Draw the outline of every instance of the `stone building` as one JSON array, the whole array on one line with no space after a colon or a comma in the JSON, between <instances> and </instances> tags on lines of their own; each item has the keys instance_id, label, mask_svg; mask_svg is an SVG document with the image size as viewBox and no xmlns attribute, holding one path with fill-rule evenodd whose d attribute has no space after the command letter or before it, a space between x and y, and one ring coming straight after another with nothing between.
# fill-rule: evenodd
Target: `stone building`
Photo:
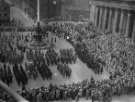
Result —
<instances>
[{"instance_id":1,"label":"stone building","mask_svg":"<svg viewBox=\"0 0 135 102\"><path fill-rule=\"evenodd\" d=\"M135 9L135 0L90 0L89 5L90 3L90 22L92 22L98 30L98 31L102 32L106 32L119 33L123 34L128 37L133 38L134 42L135 40Z\"/></svg>"},{"instance_id":2,"label":"stone building","mask_svg":"<svg viewBox=\"0 0 135 102\"><path fill-rule=\"evenodd\" d=\"M40 0L40 13L41 11L40 16L41 21L42 19L51 18L58 16L62 15L61 14L61 12L62 0ZM32 18L36 17L37 7L37 0L20 0L22 1L16 0L12 0L12 2L16 2L16 5L19 5L20 8L24 10L27 14L31 15Z\"/></svg>"},{"instance_id":3,"label":"stone building","mask_svg":"<svg viewBox=\"0 0 135 102\"><path fill-rule=\"evenodd\" d=\"M10 21L10 4L6 3L4 0L0 0L0 26L5 26L9 25Z\"/></svg>"},{"instance_id":4,"label":"stone building","mask_svg":"<svg viewBox=\"0 0 135 102\"><path fill-rule=\"evenodd\" d=\"M62 11L62 16L64 16L68 19L74 21L87 20L89 17L89 0L63 0Z\"/></svg>"},{"instance_id":5,"label":"stone building","mask_svg":"<svg viewBox=\"0 0 135 102\"><path fill-rule=\"evenodd\" d=\"M41 1L41 5L40 3L41 9L41 19L44 18L50 18L57 17L61 15L61 12L62 0L45 0Z\"/></svg>"}]
</instances>

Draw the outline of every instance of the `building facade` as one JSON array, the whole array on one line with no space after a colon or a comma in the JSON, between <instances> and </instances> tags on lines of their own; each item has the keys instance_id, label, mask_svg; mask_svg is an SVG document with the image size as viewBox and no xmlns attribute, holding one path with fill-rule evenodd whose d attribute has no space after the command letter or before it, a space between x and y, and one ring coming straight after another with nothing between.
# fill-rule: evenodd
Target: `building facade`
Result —
<instances>
[{"instance_id":1,"label":"building facade","mask_svg":"<svg viewBox=\"0 0 135 102\"><path fill-rule=\"evenodd\" d=\"M42 19L51 18L58 16L62 15L61 14L61 12L62 0L40 0L40 13L41 11L40 16L41 21ZM22 0L20 1L16 0L12 0L13 2L16 1L16 4L19 5L20 5L20 6L27 14L31 15L32 18L36 17L37 15L36 16L37 12L36 14L37 10L37 0Z\"/></svg>"},{"instance_id":2,"label":"building facade","mask_svg":"<svg viewBox=\"0 0 135 102\"><path fill-rule=\"evenodd\" d=\"M51 18L60 16L61 14L62 0L45 0L41 1L41 5L40 3L41 9L41 19L44 18Z\"/></svg>"},{"instance_id":3,"label":"building facade","mask_svg":"<svg viewBox=\"0 0 135 102\"><path fill-rule=\"evenodd\" d=\"M3 0L0 0L0 26L6 26L10 24L10 5Z\"/></svg>"},{"instance_id":4,"label":"building facade","mask_svg":"<svg viewBox=\"0 0 135 102\"><path fill-rule=\"evenodd\" d=\"M109 32L125 34L125 36L132 38L135 42L135 0L90 0L89 5L90 3L90 20L98 30L98 31L105 32Z\"/></svg>"},{"instance_id":5,"label":"building facade","mask_svg":"<svg viewBox=\"0 0 135 102\"><path fill-rule=\"evenodd\" d=\"M66 18L66 19L74 21L87 20L88 20L89 16L89 0L64 0L64 2L62 6L62 14L60 14Z\"/></svg>"}]
</instances>

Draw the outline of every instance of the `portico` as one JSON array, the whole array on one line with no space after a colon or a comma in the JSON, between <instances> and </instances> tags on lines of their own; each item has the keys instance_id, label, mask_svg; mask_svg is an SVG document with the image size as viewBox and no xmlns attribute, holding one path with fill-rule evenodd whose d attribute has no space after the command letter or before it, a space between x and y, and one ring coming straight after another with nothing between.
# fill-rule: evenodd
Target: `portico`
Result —
<instances>
[{"instance_id":1,"label":"portico","mask_svg":"<svg viewBox=\"0 0 135 102\"><path fill-rule=\"evenodd\" d=\"M113 0L108 2L108 0L103 0L105 1L99 0L91 0L90 3L90 8L91 6L90 14L92 11L96 12L89 15L91 15L90 17L90 21L92 21L97 29L99 30L97 31L109 32L123 34L128 37L133 38L134 38L135 16L135 5L129 5L129 3L132 1L122 1L124 2L120 1L119 2L117 1L113 1ZM135 4L135 0L134 3ZM93 14L95 15L92 15ZM95 17L92 17L93 16Z\"/></svg>"}]
</instances>

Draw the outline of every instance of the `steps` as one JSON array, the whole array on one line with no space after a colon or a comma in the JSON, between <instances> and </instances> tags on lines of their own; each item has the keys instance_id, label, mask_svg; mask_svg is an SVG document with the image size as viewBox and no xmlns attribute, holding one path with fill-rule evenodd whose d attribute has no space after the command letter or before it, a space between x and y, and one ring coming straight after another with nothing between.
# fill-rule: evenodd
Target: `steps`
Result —
<instances>
[{"instance_id":1,"label":"steps","mask_svg":"<svg viewBox=\"0 0 135 102\"><path fill-rule=\"evenodd\" d=\"M24 24L23 25L27 27L31 27L34 23L34 20L33 20L20 9L16 7L11 7L11 19L14 18L20 21L22 21L20 22Z\"/></svg>"}]
</instances>

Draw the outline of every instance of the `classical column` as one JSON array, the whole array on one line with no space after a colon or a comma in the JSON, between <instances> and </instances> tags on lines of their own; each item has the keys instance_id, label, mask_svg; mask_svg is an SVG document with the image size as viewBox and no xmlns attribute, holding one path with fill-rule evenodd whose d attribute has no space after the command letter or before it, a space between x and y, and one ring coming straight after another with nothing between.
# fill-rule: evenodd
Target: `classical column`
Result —
<instances>
[{"instance_id":1,"label":"classical column","mask_svg":"<svg viewBox=\"0 0 135 102\"><path fill-rule=\"evenodd\" d=\"M128 37L129 32L130 20L131 15L132 14L128 13L127 18L126 31L126 36Z\"/></svg>"},{"instance_id":2,"label":"classical column","mask_svg":"<svg viewBox=\"0 0 135 102\"><path fill-rule=\"evenodd\" d=\"M122 32L120 33L125 34L125 30L126 26L125 27L126 22L125 11L123 14L123 21L122 28Z\"/></svg>"},{"instance_id":3,"label":"classical column","mask_svg":"<svg viewBox=\"0 0 135 102\"><path fill-rule=\"evenodd\" d=\"M100 6L100 11L99 20L98 29L101 29L102 19L102 15L103 11L101 7Z\"/></svg>"},{"instance_id":4,"label":"classical column","mask_svg":"<svg viewBox=\"0 0 135 102\"><path fill-rule=\"evenodd\" d=\"M96 7L95 10L95 17L94 15L95 19L94 22L95 20L94 24L96 28L97 27L97 23L98 15L98 7Z\"/></svg>"},{"instance_id":5,"label":"classical column","mask_svg":"<svg viewBox=\"0 0 135 102\"><path fill-rule=\"evenodd\" d=\"M112 11L111 7L109 11L109 15L108 26L108 31L111 31L112 23Z\"/></svg>"},{"instance_id":6,"label":"classical column","mask_svg":"<svg viewBox=\"0 0 135 102\"><path fill-rule=\"evenodd\" d=\"M124 12L125 11L121 10L120 22L119 27L119 33L123 33L123 22L124 16Z\"/></svg>"},{"instance_id":7,"label":"classical column","mask_svg":"<svg viewBox=\"0 0 135 102\"><path fill-rule=\"evenodd\" d=\"M114 14L113 27L113 32L116 33L117 22L118 18L118 13L119 13L117 9L113 12L116 12Z\"/></svg>"},{"instance_id":8,"label":"classical column","mask_svg":"<svg viewBox=\"0 0 135 102\"><path fill-rule=\"evenodd\" d=\"M106 24L107 14L107 8L105 8L104 11L103 24L102 28L104 32L106 29L105 28Z\"/></svg>"},{"instance_id":9,"label":"classical column","mask_svg":"<svg viewBox=\"0 0 135 102\"><path fill-rule=\"evenodd\" d=\"M134 21L133 26L133 41L135 44L135 18L134 20L133 23Z\"/></svg>"}]
</instances>

